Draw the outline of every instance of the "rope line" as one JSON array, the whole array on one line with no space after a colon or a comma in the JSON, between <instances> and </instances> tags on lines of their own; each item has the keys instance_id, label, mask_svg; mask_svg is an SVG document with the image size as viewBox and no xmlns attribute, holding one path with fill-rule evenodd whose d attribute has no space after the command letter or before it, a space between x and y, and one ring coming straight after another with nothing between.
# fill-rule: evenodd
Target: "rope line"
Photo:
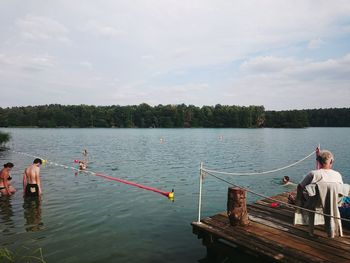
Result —
<instances>
[{"instance_id":1,"label":"rope line","mask_svg":"<svg viewBox=\"0 0 350 263\"><path fill-rule=\"evenodd\" d=\"M267 171L259 172L238 172L236 173L232 172L228 172L212 170L203 168L202 170L205 172L210 173L220 174L225 175L234 175L239 176L256 175L267 174L276 172L281 171L296 165L312 156L315 152L314 150L313 152L308 155L300 160L299 160L296 162L283 167Z\"/></svg>"},{"instance_id":2,"label":"rope line","mask_svg":"<svg viewBox=\"0 0 350 263\"><path fill-rule=\"evenodd\" d=\"M96 176L110 180L116 181L121 183L137 187L146 190L152 191L160 194L167 197L173 201L174 195L173 189L171 192L167 192L151 187L143 185L133 182L118 178L91 171L92 170L81 170L77 168L70 166L60 164L41 157L29 154L28 153L11 150L13 152L19 154L25 155L31 157L38 158L46 161L47 164L50 164L61 167L65 169L71 169L80 172L88 173Z\"/></svg>"},{"instance_id":3,"label":"rope line","mask_svg":"<svg viewBox=\"0 0 350 263\"><path fill-rule=\"evenodd\" d=\"M119 182L133 186L143 189L151 191L158 193L167 197L169 197L169 193L172 193L170 192L165 192L158 189L146 186L132 182L122 179L109 176L98 173L95 173L95 175L100 177L115 181Z\"/></svg>"},{"instance_id":4,"label":"rope line","mask_svg":"<svg viewBox=\"0 0 350 263\"><path fill-rule=\"evenodd\" d=\"M215 174L208 172L203 169L203 173L204 172L208 175L215 177L215 178L233 186L237 187L246 191L250 193L269 200L279 203L291 208L295 208L309 212L310 212L321 215L334 218L335 219L341 219L339 220L350 222L350 219L345 218L341 218L320 212L295 205L269 197L265 195L258 193L247 188L237 185L222 178L215 175Z\"/></svg>"}]
</instances>

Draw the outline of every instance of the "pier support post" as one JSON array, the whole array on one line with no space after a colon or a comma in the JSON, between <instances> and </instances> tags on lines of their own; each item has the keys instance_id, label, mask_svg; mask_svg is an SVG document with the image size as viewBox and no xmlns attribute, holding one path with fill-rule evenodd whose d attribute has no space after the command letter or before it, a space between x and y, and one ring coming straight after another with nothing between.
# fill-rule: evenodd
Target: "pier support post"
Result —
<instances>
[{"instance_id":1,"label":"pier support post","mask_svg":"<svg viewBox=\"0 0 350 263\"><path fill-rule=\"evenodd\" d=\"M200 166L200 172L199 177L200 175L199 182L199 194L198 211L198 218L197 222L200 223L201 217L201 208L202 204L201 206L202 198L202 192L203 176L203 164L201 161Z\"/></svg>"},{"instance_id":2,"label":"pier support post","mask_svg":"<svg viewBox=\"0 0 350 263\"><path fill-rule=\"evenodd\" d=\"M230 221L231 226L245 226L249 224L248 214L247 210L246 201L246 191L242 189L235 187L229 187L228 190L227 211L228 216Z\"/></svg>"}]
</instances>

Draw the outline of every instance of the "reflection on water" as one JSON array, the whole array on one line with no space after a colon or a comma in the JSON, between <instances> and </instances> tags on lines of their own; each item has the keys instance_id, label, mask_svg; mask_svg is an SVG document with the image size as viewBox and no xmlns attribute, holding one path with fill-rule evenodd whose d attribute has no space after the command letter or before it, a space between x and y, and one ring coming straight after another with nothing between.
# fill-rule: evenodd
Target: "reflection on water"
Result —
<instances>
[{"instance_id":1,"label":"reflection on water","mask_svg":"<svg viewBox=\"0 0 350 263\"><path fill-rule=\"evenodd\" d=\"M89 170L168 191L175 188L175 203L154 193L100 178L85 172L77 172L55 165L47 164L42 166L41 177L44 192L41 203L37 200L24 201L21 190L0 204L0 247L6 246L16 251L23 247L42 248L46 262L55 263L68 262L160 262L169 261L173 263L196 262L205 255L205 248L192 232L190 223L197 218L199 163L204 162L205 167L228 172L251 172L271 170L293 163L312 151L319 143L320 138L332 138L320 146L332 150L336 155L336 169L342 172L344 182L350 182L350 163L348 159L350 144L350 128L328 129L321 128L309 129L24 129L4 129L12 135L11 151L0 152L0 163L15 162L13 186L18 189L22 189L22 182L18 179L27 165L32 162L32 157L16 153L36 149L30 153L64 165L77 167L74 161L81 153L81 148L89 149ZM225 178L234 183L245 186L256 192L272 195L289 190L289 186L281 185L282 176L289 175L291 182L299 182L307 171L314 167L314 159L310 158L288 170L269 175L233 177ZM202 217L209 216L225 210L228 185L209 176L204 181L203 188ZM249 202L259 199L255 196L248 195ZM237 260L238 262L252 262L249 260ZM159 144L159 138L164 138L164 142Z\"/></svg>"},{"instance_id":2,"label":"reflection on water","mask_svg":"<svg viewBox=\"0 0 350 263\"><path fill-rule=\"evenodd\" d=\"M7 232L10 230L8 229L14 226L14 224L12 218L14 214L12 208L12 206L10 200L11 198L8 196L0 196L0 212L1 222L5 222L5 224L1 224L6 228L1 231L3 232Z\"/></svg>"},{"instance_id":3,"label":"reflection on water","mask_svg":"<svg viewBox=\"0 0 350 263\"><path fill-rule=\"evenodd\" d=\"M24 200L23 206L25 222L25 228L27 232L34 232L39 231L43 229L43 223L41 217L41 202L40 198L32 197L26 197Z\"/></svg>"}]
</instances>

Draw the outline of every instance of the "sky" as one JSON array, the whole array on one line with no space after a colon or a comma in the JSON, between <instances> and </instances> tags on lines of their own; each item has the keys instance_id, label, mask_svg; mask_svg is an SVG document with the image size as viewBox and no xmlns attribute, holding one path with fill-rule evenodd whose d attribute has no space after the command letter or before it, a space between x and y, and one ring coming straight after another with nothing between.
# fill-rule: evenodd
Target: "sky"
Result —
<instances>
[{"instance_id":1,"label":"sky","mask_svg":"<svg viewBox=\"0 0 350 263\"><path fill-rule=\"evenodd\" d=\"M328 0L164 0L54 0L0 0L0 107L6 107L51 104L76 105L137 105L143 103L151 105L182 104L199 106L220 104L245 106L262 105L268 110L282 110L350 107L350 1Z\"/></svg>"}]
</instances>

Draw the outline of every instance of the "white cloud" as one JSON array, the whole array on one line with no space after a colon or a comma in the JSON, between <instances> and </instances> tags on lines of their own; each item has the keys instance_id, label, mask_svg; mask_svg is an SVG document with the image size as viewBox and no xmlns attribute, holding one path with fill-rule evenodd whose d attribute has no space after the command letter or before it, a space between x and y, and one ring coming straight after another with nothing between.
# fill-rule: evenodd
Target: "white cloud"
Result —
<instances>
[{"instance_id":1,"label":"white cloud","mask_svg":"<svg viewBox=\"0 0 350 263\"><path fill-rule=\"evenodd\" d=\"M83 26L81 27L82 31L87 32L93 34L98 37L111 37L120 36L123 32L124 31L120 30L115 27L108 25L104 25L96 21L92 20L90 21L89 21Z\"/></svg>"},{"instance_id":2,"label":"white cloud","mask_svg":"<svg viewBox=\"0 0 350 263\"><path fill-rule=\"evenodd\" d=\"M349 82L348 75L350 47L348 43L350 37L349 32L350 1L345 0L295 1L254 0L250 1L202 0L177 1L173 0L128 1L116 0L105 0L101 5L93 1L51 1L45 4L34 1L30 1L20 7L8 0L4 8L0 9L0 61L0 86L20 89L25 86L32 89L47 88L39 102L45 103L57 100L57 94L49 91L48 86L64 92L60 100L78 104L89 102L100 105L114 103L123 104L144 102L155 104L175 103L210 104L262 104L269 108L300 107L319 103L308 95L308 100L299 94L312 94L332 86L331 99L327 102L327 95L318 93L318 101L338 105L349 105L346 88Z\"/></svg>"},{"instance_id":3,"label":"white cloud","mask_svg":"<svg viewBox=\"0 0 350 263\"><path fill-rule=\"evenodd\" d=\"M156 58L152 55L144 55L140 57L142 58L140 59L147 60L153 60Z\"/></svg>"},{"instance_id":4,"label":"white cloud","mask_svg":"<svg viewBox=\"0 0 350 263\"><path fill-rule=\"evenodd\" d=\"M232 79L231 88L225 90L225 96L230 100L237 103L264 105L270 109L312 108L333 107L342 107L349 106L350 92L348 85L350 81L350 53L342 58L322 61L314 61L289 58L271 57L257 57L242 63L240 74L236 78Z\"/></svg>"},{"instance_id":5,"label":"white cloud","mask_svg":"<svg viewBox=\"0 0 350 263\"><path fill-rule=\"evenodd\" d=\"M20 33L23 38L31 40L51 40L63 42L69 42L68 33L68 29L57 21L51 18L47 17L36 16L30 15L26 15L25 17L17 20L17 25L20 30Z\"/></svg>"},{"instance_id":6,"label":"white cloud","mask_svg":"<svg viewBox=\"0 0 350 263\"><path fill-rule=\"evenodd\" d=\"M56 65L56 62L54 57L46 55L38 56L23 56L15 55L11 56L3 54L0 54L0 69L2 64L4 67L4 71L6 70L10 70L11 68L28 70L33 71L40 71L52 68Z\"/></svg>"},{"instance_id":7,"label":"white cloud","mask_svg":"<svg viewBox=\"0 0 350 263\"><path fill-rule=\"evenodd\" d=\"M191 52L191 48L187 47L183 47L181 48L177 48L173 53L173 57L176 58L184 57L189 56Z\"/></svg>"},{"instance_id":8,"label":"white cloud","mask_svg":"<svg viewBox=\"0 0 350 263\"><path fill-rule=\"evenodd\" d=\"M314 49L319 48L324 44L324 40L323 42L320 38L315 39L311 40L308 44L308 48L310 49Z\"/></svg>"},{"instance_id":9,"label":"white cloud","mask_svg":"<svg viewBox=\"0 0 350 263\"><path fill-rule=\"evenodd\" d=\"M240 67L241 72L246 72L256 74L262 74L274 72L280 72L293 67L298 66L299 66L299 62L296 60L292 58L284 58L269 56L262 56L260 57L256 57L243 62L241 66Z\"/></svg>"},{"instance_id":10,"label":"white cloud","mask_svg":"<svg viewBox=\"0 0 350 263\"><path fill-rule=\"evenodd\" d=\"M189 83L174 85L160 85L156 86L147 84L142 82L138 83L134 82L132 85L116 87L114 90L112 97L117 100L123 100L127 102L127 104L137 104L145 102L151 105L164 104L179 104L184 103L187 99L196 102L198 106L201 104L200 100L200 96L197 95L202 92L206 92L209 88L209 84L205 83ZM145 89L144 87L148 87Z\"/></svg>"},{"instance_id":11,"label":"white cloud","mask_svg":"<svg viewBox=\"0 0 350 263\"><path fill-rule=\"evenodd\" d=\"M184 93L182 94L189 92L198 92L205 91L210 86L206 83L188 83L180 85L161 86L162 93L163 92L168 93L171 95L175 95L179 93Z\"/></svg>"},{"instance_id":12,"label":"white cloud","mask_svg":"<svg viewBox=\"0 0 350 263\"><path fill-rule=\"evenodd\" d=\"M79 63L81 67L82 66L84 68L89 69L87 70L92 70L93 68L93 64L91 62L87 61L83 61Z\"/></svg>"},{"instance_id":13,"label":"white cloud","mask_svg":"<svg viewBox=\"0 0 350 263\"><path fill-rule=\"evenodd\" d=\"M242 64L240 68L241 72L246 75L258 75L265 74L271 76L275 74L289 76L298 79L304 79L307 75L308 80L321 79L329 79L338 78L339 81L350 80L350 54L348 54L343 57L338 59L330 59L322 61L312 61L309 59L305 59L285 58L268 56L270 57L257 57L244 62Z\"/></svg>"},{"instance_id":14,"label":"white cloud","mask_svg":"<svg viewBox=\"0 0 350 263\"><path fill-rule=\"evenodd\" d=\"M128 19L131 31L125 36L129 36L136 42L142 43L144 48L150 48L157 51L156 58L164 58L159 66L166 70L178 69L184 67L188 68L223 63L243 58L251 52L262 51L285 47L324 35L333 36L340 33L334 21L337 16L347 14L350 6L343 1L341 8L336 4L332 5L325 2L315 5L308 1L298 2L254 1L245 2L227 1L190 1L185 4L181 2L171 2L171 8L164 6L170 4L165 1L154 1L151 5L146 3L137 5L131 10L137 13L142 7L144 11L136 20ZM155 10L165 10L160 12Z\"/></svg>"}]
</instances>

